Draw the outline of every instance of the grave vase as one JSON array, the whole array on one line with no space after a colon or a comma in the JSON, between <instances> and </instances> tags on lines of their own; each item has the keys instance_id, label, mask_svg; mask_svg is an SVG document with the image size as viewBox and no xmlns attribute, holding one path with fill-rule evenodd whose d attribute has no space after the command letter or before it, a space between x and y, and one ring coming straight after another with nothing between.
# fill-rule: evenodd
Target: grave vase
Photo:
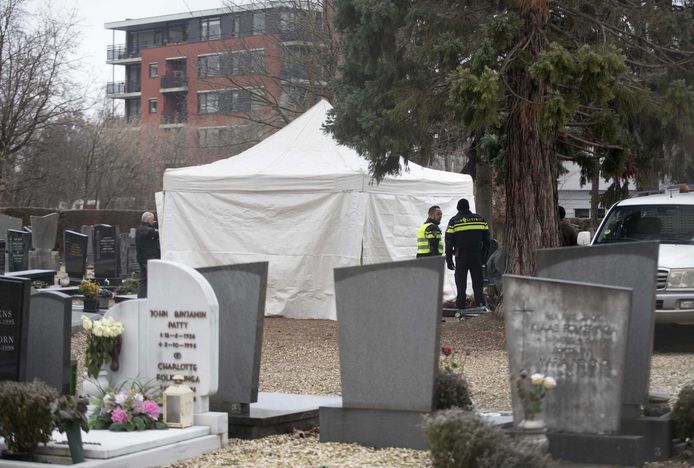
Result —
<instances>
[{"instance_id":1,"label":"grave vase","mask_svg":"<svg viewBox=\"0 0 694 468\"><path fill-rule=\"evenodd\" d=\"M84 298L83 303L83 308L84 312L90 312L94 313L98 312L99 308L99 299L97 298L93 298L87 299L89 298Z\"/></svg>"},{"instance_id":2,"label":"grave vase","mask_svg":"<svg viewBox=\"0 0 694 468\"><path fill-rule=\"evenodd\" d=\"M546 434L547 430L544 420L539 419L535 420L531 419L529 420L524 419L519 423L517 436L523 445L538 453L548 453L549 449L549 441Z\"/></svg>"},{"instance_id":3,"label":"grave vase","mask_svg":"<svg viewBox=\"0 0 694 468\"><path fill-rule=\"evenodd\" d=\"M81 434L81 427L79 422L74 422L66 427L66 434L72 460L73 464L80 463L85 460L83 450Z\"/></svg>"}]
</instances>

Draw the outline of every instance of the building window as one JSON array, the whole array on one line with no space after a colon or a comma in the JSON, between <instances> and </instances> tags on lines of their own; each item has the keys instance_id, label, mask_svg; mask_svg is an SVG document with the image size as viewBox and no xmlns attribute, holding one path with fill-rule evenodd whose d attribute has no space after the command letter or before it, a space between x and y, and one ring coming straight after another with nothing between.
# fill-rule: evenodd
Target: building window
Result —
<instances>
[{"instance_id":1,"label":"building window","mask_svg":"<svg viewBox=\"0 0 694 468\"><path fill-rule=\"evenodd\" d=\"M265 13L253 13L253 30L252 35L261 35L265 34Z\"/></svg>"},{"instance_id":2,"label":"building window","mask_svg":"<svg viewBox=\"0 0 694 468\"><path fill-rule=\"evenodd\" d=\"M221 74L221 57L218 53L217 55L207 55L198 57L198 76L202 78L220 76Z\"/></svg>"},{"instance_id":3,"label":"building window","mask_svg":"<svg viewBox=\"0 0 694 468\"><path fill-rule=\"evenodd\" d=\"M220 97L220 92L199 92L198 95L198 113L202 114L217 113L220 109L219 105Z\"/></svg>"},{"instance_id":4,"label":"building window","mask_svg":"<svg viewBox=\"0 0 694 468\"><path fill-rule=\"evenodd\" d=\"M235 37L239 37L240 35L241 23L241 17L237 15L232 18L232 36Z\"/></svg>"},{"instance_id":5,"label":"building window","mask_svg":"<svg viewBox=\"0 0 694 468\"><path fill-rule=\"evenodd\" d=\"M219 17L213 18L206 18L201 20L201 40L213 40L221 38L221 21Z\"/></svg>"},{"instance_id":6,"label":"building window","mask_svg":"<svg viewBox=\"0 0 694 468\"><path fill-rule=\"evenodd\" d=\"M231 54L229 73L233 75L261 74L265 72L265 57L264 50L261 49L257 50L236 52Z\"/></svg>"},{"instance_id":7,"label":"building window","mask_svg":"<svg viewBox=\"0 0 694 468\"><path fill-rule=\"evenodd\" d=\"M157 99L149 99L148 104L149 113L157 113Z\"/></svg>"},{"instance_id":8,"label":"building window","mask_svg":"<svg viewBox=\"0 0 694 468\"><path fill-rule=\"evenodd\" d=\"M225 127L214 127L212 128L200 128L198 131L198 143L200 148L211 148L223 146L227 144L226 140L229 128Z\"/></svg>"},{"instance_id":9,"label":"building window","mask_svg":"<svg viewBox=\"0 0 694 468\"><path fill-rule=\"evenodd\" d=\"M150 63L149 66L149 78L154 78L158 77L158 63Z\"/></svg>"}]
</instances>

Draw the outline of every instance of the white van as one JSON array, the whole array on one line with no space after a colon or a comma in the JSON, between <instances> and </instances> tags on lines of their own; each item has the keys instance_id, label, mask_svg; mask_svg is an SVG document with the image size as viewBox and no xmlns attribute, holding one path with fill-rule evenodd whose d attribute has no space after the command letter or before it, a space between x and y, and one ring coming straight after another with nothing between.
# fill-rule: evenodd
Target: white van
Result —
<instances>
[{"instance_id":1,"label":"white van","mask_svg":"<svg viewBox=\"0 0 694 468\"><path fill-rule=\"evenodd\" d=\"M664 193L642 196L638 196L621 201L612 206L599 227L591 243L592 245L643 240L660 240L656 292L656 308L655 321L661 323L694 324L694 192L681 191L679 187L669 189Z\"/></svg>"}]
</instances>

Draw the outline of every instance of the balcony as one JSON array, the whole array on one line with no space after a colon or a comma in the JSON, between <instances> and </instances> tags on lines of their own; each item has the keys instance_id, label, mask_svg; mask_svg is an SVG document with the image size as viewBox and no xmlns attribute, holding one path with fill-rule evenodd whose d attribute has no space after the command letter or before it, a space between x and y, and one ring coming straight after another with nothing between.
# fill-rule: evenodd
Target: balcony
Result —
<instances>
[{"instance_id":1,"label":"balcony","mask_svg":"<svg viewBox=\"0 0 694 468\"><path fill-rule=\"evenodd\" d=\"M108 82L106 86L106 93L107 97L114 98L118 98L133 97L139 95L141 91L141 84L138 82L124 82Z\"/></svg>"},{"instance_id":2,"label":"balcony","mask_svg":"<svg viewBox=\"0 0 694 468\"><path fill-rule=\"evenodd\" d=\"M170 92L187 91L187 78L184 74L180 73L174 73L160 76L160 84L161 92Z\"/></svg>"},{"instance_id":3,"label":"balcony","mask_svg":"<svg viewBox=\"0 0 694 468\"><path fill-rule=\"evenodd\" d=\"M179 111L177 112L165 112L161 113L160 118L160 127L168 127L181 126L187 123L187 113Z\"/></svg>"}]
</instances>

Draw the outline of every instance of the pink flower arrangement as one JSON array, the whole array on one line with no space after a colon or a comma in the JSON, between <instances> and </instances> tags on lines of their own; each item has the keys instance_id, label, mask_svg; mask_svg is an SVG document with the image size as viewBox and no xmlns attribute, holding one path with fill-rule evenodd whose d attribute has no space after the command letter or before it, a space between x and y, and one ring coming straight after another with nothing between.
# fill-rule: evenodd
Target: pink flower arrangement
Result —
<instances>
[{"instance_id":1,"label":"pink flower arrangement","mask_svg":"<svg viewBox=\"0 0 694 468\"><path fill-rule=\"evenodd\" d=\"M89 426L93 429L107 429L113 431L141 431L149 429L165 429L169 428L161 420L161 391L157 387L139 384L137 381L133 381L129 390L122 385L116 390L111 389L103 390L103 394L92 401L97 407L90 417Z\"/></svg>"}]
</instances>

